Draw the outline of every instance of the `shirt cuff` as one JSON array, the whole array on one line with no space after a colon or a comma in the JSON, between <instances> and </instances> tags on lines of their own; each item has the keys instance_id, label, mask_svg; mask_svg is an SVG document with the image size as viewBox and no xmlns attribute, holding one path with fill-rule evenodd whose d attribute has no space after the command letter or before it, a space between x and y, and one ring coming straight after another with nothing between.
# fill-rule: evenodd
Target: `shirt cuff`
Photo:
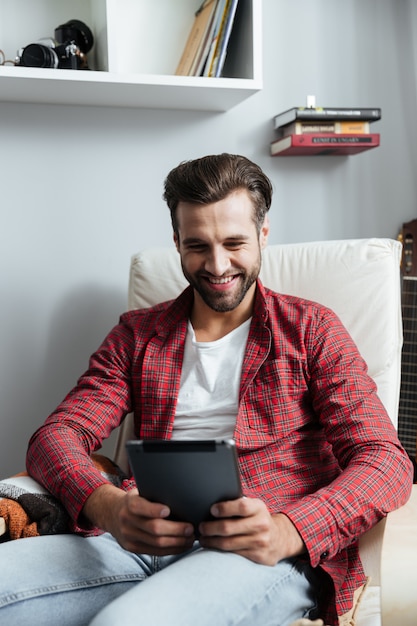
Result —
<instances>
[{"instance_id":1,"label":"shirt cuff","mask_svg":"<svg viewBox=\"0 0 417 626\"><path fill-rule=\"evenodd\" d=\"M311 500L303 500L289 505L279 512L286 515L294 525L302 538L307 549L312 567L316 567L335 556L341 548L340 544L338 540L339 534L339 530L332 514L328 507L317 499Z\"/></svg>"}]
</instances>

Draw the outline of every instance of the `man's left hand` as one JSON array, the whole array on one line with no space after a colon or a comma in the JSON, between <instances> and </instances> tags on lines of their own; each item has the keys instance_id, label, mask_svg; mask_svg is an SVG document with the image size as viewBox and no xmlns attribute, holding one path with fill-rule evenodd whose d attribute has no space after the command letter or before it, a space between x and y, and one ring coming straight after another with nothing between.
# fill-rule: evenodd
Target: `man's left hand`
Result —
<instances>
[{"instance_id":1,"label":"man's left hand","mask_svg":"<svg viewBox=\"0 0 417 626\"><path fill-rule=\"evenodd\" d=\"M218 503L212 506L211 510L214 520L201 523L199 527L200 535L200 544L206 548L233 552L261 564L273 566L279 561L305 552L305 546L299 533L288 517L283 514L271 515L263 501L251 498L242 498L235 500Z\"/></svg>"}]
</instances>

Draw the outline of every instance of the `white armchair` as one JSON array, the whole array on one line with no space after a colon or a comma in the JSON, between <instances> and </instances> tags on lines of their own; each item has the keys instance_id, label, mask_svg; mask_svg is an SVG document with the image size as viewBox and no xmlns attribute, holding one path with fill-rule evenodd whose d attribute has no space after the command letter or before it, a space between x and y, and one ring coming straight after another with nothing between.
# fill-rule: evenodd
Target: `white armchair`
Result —
<instances>
[{"instance_id":1,"label":"white armchair","mask_svg":"<svg viewBox=\"0 0 417 626\"><path fill-rule=\"evenodd\" d=\"M323 303L335 311L347 327L368 364L370 374L377 383L380 396L393 422L397 426L401 360L402 332L399 267L401 247L398 242L386 239L367 239L268 246L264 251L261 277L265 285L277 291L297 295ZM417 587L417 485L407 505L389 515L361 539L360 551L365 570L370 582L357 611L343 626L414 626L417 619L417 602L414 598ZM129 309L146 307L177 296L186 284L176 250L172 247L168 249L153 249L136 254L131 260L128 305ZM120 428L114 458L122 468L128 468L124 444L127 439L133 437L132 422L129 416Z\"/></svg>"}]
</instances>

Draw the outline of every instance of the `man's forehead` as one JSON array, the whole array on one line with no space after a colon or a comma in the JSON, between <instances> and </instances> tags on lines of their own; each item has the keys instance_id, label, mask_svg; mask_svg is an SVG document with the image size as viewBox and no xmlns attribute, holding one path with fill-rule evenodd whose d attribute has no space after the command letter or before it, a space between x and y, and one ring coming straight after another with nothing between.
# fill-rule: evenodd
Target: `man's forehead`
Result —
<instances>
[{"instance_id":1,"label":"man's forehead","mask_svg":"<svg viewBox=\"0 0 417 626\"><path fill-rule=\"evenodd\" d=\"M219 218L231 219L234 217L243 219L252 216L254 208L252 200L245 191L241 190L239 192L235 192L216 202L206 204L184 201L180 201L177 206L177 215L178 219L181 215L186 219L203 219L215 215Z\"/></svg>"},{"instance_id":2,"label":"man's forehead","mask_svg":"<svg viewBox=\"0 0 417 626\"><path fill-rule=\"evenodd\" d=\"M251 237L256 229L251 210L216 211L194 210L191 208L184 207L179 213L177 222L179 230L183 233L184 238L203 239L209 234L216 234L218 238L225 239L241 239Z\"/></svg>"}]
</instances>

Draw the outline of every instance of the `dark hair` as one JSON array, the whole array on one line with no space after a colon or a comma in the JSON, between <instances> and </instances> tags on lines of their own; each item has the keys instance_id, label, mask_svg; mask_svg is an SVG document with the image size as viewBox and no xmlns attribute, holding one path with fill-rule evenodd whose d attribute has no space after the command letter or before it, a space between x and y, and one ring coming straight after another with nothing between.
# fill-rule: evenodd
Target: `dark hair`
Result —
<instances>
[{"instance_id":1,"label":"dark hair","mask_svg":"<svg viewBox=\"0 0 417 626\"><path fill-rule=\"evenodd\" d=\"M258 232L259 233L264 221L266 213L270 208L272 197L272 185L269 179L263 172L260 167L245 157L238 155L224 153L217 155L209 155L198 159L182 162L169 173L165 180L163 197L170 210L173 229L178 236L178 225L176 217L177 204L182 201L204 205L220 201L232 192L238 189L246 189L251 196L254 208L253 219Z\"/></svg>"}]
</instances>

